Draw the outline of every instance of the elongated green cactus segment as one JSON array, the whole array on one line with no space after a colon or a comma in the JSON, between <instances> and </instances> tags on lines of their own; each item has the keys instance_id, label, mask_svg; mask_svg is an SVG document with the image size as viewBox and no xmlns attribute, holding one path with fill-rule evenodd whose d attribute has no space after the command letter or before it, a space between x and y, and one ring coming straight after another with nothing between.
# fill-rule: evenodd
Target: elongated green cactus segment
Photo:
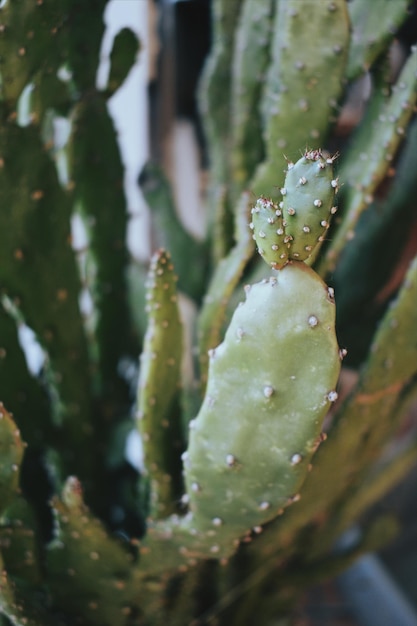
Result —
<instances>
[{"instance_id":1,"label":"elongated green cactus segment","mask_svg":"<svg viewBox=\"0 0 417 626\"><path fill-rule=\"evenodd\" d=\"M392 396L396 397L417 372L417 345L410 339L417 323L417 313L415 305L417 294L417 256L411 264L397 298L385 315L373 341L367 366L362 375L355 402L359 404L370 404L381 400L381 393L386 399Z\"/></svg>"},{"instance_id":2,"label":"elongated green cactus segment","mask_svg":"<svg viewBox=\"0 0 417 626\"><path fill-rule=\"evenodd\" d=\"M238 18L242 0L215 0L212 5L213 44L211 52L203 72L199 94L200 108L204 116L206 137L208 142L211 165L211 171L214 188L219 184L226 181L229 169L228 156L230 137L230 104L231 82L231 67L236 23Z\"/></svg>"},{"instance_id":3,"label":"elongated green cactus segment","mask_svg":"<svg viewBox=\"0 0 417 626\"><path fill-rule=\"evenodd\" d=\"M68 3L67 23L69 27L67 31L68 61L76 85L79 93L86 94L94 87L98 68L100 62L101 46L105 29L103 16L107 0L98 0L92 3L86 3L79 0Z\"/></svg>"},{"instance_id":4,"label":"elongated green cactus segment","mask_svg":"<svg viewBox=\"0 0 417 626\"><path fill-rule=\"evenodd\" d=\"M334 328L334 305L332 294L318 276L303 263L291 263L276 276L248 288L246 302L236 310L222 344L212 351L205 399L199 414L190 425L190 440L184 463L187 494L196 533L209 533L213 545L225 546L230 549L236 539L278 515L282 508L293 502L306 475L310 459L317 445L323 418L336 394L335 389L340 366L340 359Z\"/></svg>"},{"instance_id":5,"label":"elongated green cactus segment","mask_svg":"<svg viewBox=\"0 0 417 626\"><path fill-rule=\"evenodd\" d=\"M176 278L170 256L166 251L159 250L152 259L148 283L147 301L148 323L140 365L140 373L138 389L138 426L143 440L145 463L151 486L151 515L159 517L173 512L179 495L180 457L182 445L178 415L175 415L181 381L181 361L183 345L183 334L176 293Z\"/></svg>"},{"instance_id":6,"label":"elongated green cactus segment","mask_svg":"<svg viewBox=\"0 0 417 626\"><path fill-rule=\"evenodd\" d=\"M169 251L178 276L178 289L196 301L200 301L203 295L205 278L208 262L208 252L206 244L195 239L184 227L178 217L174 198L170 184L161 167L149 161L145 166L141 173L139 181L147 203L151 210L151 215L155 245L159 248L163 248ZM194 259L193 263L189 262L190 258ZM183 253L187 249L187 254Z\"/></svg>"},{"instance_id":7,"label":"elongated green cactus segment","mask_svg":"<svg viewBox=\"0 0 417 626\"><path fill-rule=\"evenodd\" d=\"M19 491L19 481L20 467L23 456L23 449L24 445L20 436L20 432L11 415L0 402L0 512L4 511L17 495Z\"/></svg>"},{"instance_id":8,"label":"elongated green cactus segment","mask_svg":"<svg viewBox=\"0 0 417 626\"><path fill-rule=\"evenodd\" d=\"M275 269L280 269L290 260L304 261L309 258L325 238L325 233L329 227L332 214L336 213L335 196L339 182L334 178L333 167L334 158L324 158L320 150L305 151L305 155L294 164L289 162L284 185L281 191L283 199L278 205L271 200L260 198L252 210L252 221L250 225L259 252L266 262Z\"/></svg>"},{"instance_id":9,"label":"elongated green cactus segment","mask_svg":"<svg viewBox=\"0 0 417 626\"><path fill-rule=\"evenodd\" d=\"M391 70L388 57L384 55L374 64L369 73L370 83L370 94L366 104L366 108L357 128L353 132L351 142L344 151L340 167L343 173L343 178L350 181L360 176L361 170L358 160L358 155L367 151L373 139L374 133L374 127L377 120L384 117L386 107L391 95L392 87Z\"/></svg>"},{"instance_id":10,"label":"elongated green cactus segment","mask_svg":"<svg viewBox=\"0 0 417 626\"><path fill-rule=\"evenodd\" d=\"M66 482L61 498L55 497L52 501L56 527L56 537L48 546L45 558L46 578L52 597L52 605L77 617L84 615L89 624L100 626L123 626L131 612L135 610L138 592L132 577L132 557L114 540L110 538L102 525L91 513L83 502L80 484L76 478L70 477Z\"/></svg>"},{"instance_id":11,"label":"elongated green cactus segment","mask_svg":"<svg viewBox=\"0 0 417 626\"><path fill-rule=\"evenodd\" d=\"M331 529L328 524L321 533L314 549L314 556L327 553L337 539L345 531L352 527L356 521L362 517L367 511L404 480L416 464L417 442L413 443L400 451L393 457L383 461L380 467L367 468L351 490L345 491L345 496L332 516Z\"/></svg>"},{"instance_id":12,"label":"elongated green cactus segment","mask_svg":"<svg viewBox=\"0 0 417 626\"><path fill-rule=\"evenodd\" d=\"M392 275L399 256L406 247L404 241L405 233L411 228L415 218L415 198L417 194L417 118L409 125L404 145L396 165L396 175L386 196L380 200L375 200L359 219L355 237L345 248L332 277L332 283L338 295L338 323L348 345L350 357L354 352L357 344L359 350L365 348L366 342L351 328L351 319L358 307L366 307L374 301L386 284L388 276ZM390 245L387 250L386 242L389 237Z\"/></svg>"},{"instance_id":13,"label":"elongated green cactus segment","mask_svg":"<svg viewBox=\"0 0 417 626\"><path fill-rule=\"evenodd\" d=\"M271 61L267 76L262 107L264 123L264 139L266 147L266 161L259 167L251 184L251 188L257 197L263 194L277 200L277 185L280 186L279 173L285 166L285 157L292 161L296 160L301 147L317 148L324 143L324 139L329 127L329 120L334 118L342 89L349 42L349 22L345 0L313 2L309 0L276 0L275 22Z\"/></svg>"},{"instance_id":14,"label":"elongated green cactus segment","mask_svg":"<svg viewBox=\"0 0 417 626\"><path fill-rule=\"evenodd\" d=\"M231 107L231 175L233 182L235 196L248 183L257 165L264 157L261 117L258 105L261 95L270 53L270 41L272 34L272 14L274 6L274 0L267 0L261 3L250 0L245 0L242 6L238 23L236 27L235 44L232 65Z\"/></svg>"},{"instance_id":15,"label":"elongated green cactus segment","mask_svg":"<svg viewBox=\"0 0 417 626\"><path fill-rule=\"evenodd\" d=\"M352 34L346 73L348 79L352 80L369 69L377 58L387 49L395 34L406 18L412 0L398 0L394 2L387 0L383 0L372 5L366 0L353 0L347 4L352 27Z\"/></svg>"},{"instance_id":16,"label":"elongated green cactus segment","mask_svg":"<svg viewBox=\"0 0 417 626\"><path fill-rule=\"evenodd\" d=\"M89 232L90 240L89 253L94 261L95 275L91 288L94 314L96 318L95 338L98 345L98 377L100 381L100 391L108 417L120 414L120 409L128 400L128 392L117 368L121 357L128 355L136 356L137 347L132 328L127 301L126 271L128 256L125 245L127 222L126 201L123 190L123 168L115 130L107 108L104 95L96 93L78 104L73 114L74 121L72 135L70 139L70 171L74 184L74 200L84 219L94 225Z\"/></svg>"},{"instance_id":17,"label":"elongated green cactus segment","mask_svg":"<svg viewBox=\"0 0 417 626\"><path fill-rule=\"evenodd\" d=\"M207 291L198 320L198 335L201 385L203 392L207 380L208 362L208 351L213 348L220 342L222 329L224 323L229 300L241 277L245 267L252 255L253 249L250 233L247 226L248 222L249 208L251 199L249 193L242 193L235 216L235 245L226 257L218 264Z\"/></svg>"},{"instance_id":18,"label":"elongated green cactus segment","mask_svg":"<svg viewBox=\"0 0 417 626\"><path fill-rule=\"evenodd\" d=\"M115 37L112 50L110 56L110 72L106 92L110 95L116 92L125 80L133 65L139 49L139 42L134 32L129 28L125 27Z\"/></svg>"},{"instance_id":19,"label":"elongated green cactus segment","mask_svg":"<svg viewBox=\"0 0 417 626\"><path fill-rule=\"evenodd\" d=\"M363 152L357 153L355 139L352 140L351 151L355 158L346 157L346 161L349 165L346 173L341 166L340 177L346 187L344 217L342 223L336 233L321 265L319 270L322 275L327 271L334 269L338 258L346 243L353 238L356 225L361 214L372 202L374 192L386 174L395 156L406 131L407 125L413 113L417 98L417 46L414 46L406 62L390 97L378 118L373 121L371 134L368 128L363 127L369 141ZM359 134L358 141L362 143Z\"/></svg>"},{"instance_id":20,"label":"elongated green cactus segment","mask_svg":"<svg viewBox=\"0 0 417 626\"><path fill-rule=\"evenodd\" d=\"M19 128L10 121L0 125L0 153L2 157L0 171L0 231L9 233L0 249L0 284L3 291L12 301L17 298L28 325L36 334L49 356L51 368L55 375L63 410L61 416L61 431L70 443L64 456L69 468L74 466L76 456L79 473L86 477L92 469L92 456L89 438L92 434L89 365L87 348L78 300L81 286L71 243L70 220L71 202L58 182L54 165L48 157L35 127Z\"/></svg>"}]
</instances>

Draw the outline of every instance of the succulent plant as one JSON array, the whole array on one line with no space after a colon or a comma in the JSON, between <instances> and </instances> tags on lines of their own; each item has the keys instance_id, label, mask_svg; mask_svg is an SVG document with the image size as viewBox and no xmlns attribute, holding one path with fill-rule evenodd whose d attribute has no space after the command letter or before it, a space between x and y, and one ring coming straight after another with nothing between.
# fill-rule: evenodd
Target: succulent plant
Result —
<instances>
[{"instance_id":1,"label":"succulent plant","mask_svg":"<svg viewBox=\"0 0 417 626\"><path fill-rule=\"evenodd\" d=\"M384 2L384 12L365 0L269 0L213 0L213 44L200 85L199 102L210 160L207 235L202 243L189 234L177 216L171 182L158 163L148 163L140 179L154 227L155 248L148 264L132 259L125 244L128 220L122 184L123 165L107 101L127 77L140 47L131 29L123 29L114 40L108 86L100 91L95 83L104 28L105 0L7 0L0 3L0 233L4 233L0 253L0 626L96 625L107 626L268 623L279 618L290 624L292 610L306 586L335 575L365 551L377 549L392 538L398 527L391 517L362 516L406 475L417 459L416 429L411 426L403 444L385 452L402 427L407 410L417 395L417 265L415 238L417 48L404 44L397 78L389 64L395 34L407 23L410 1ZM342 127L352 94L366 79L370 94L356 129ZM135 435L143 444L143 464L138 472L125 459L126 444ZM361 524L357 543L335 551L338 539L353 524ZM23 335L36 342L39 359L35 366L26 357ZM86 245L74 246L74 224L84 229ZM356 370L353 386L345 391L344 367ZM190 320L182 311L184 293L197 313ZM125 373L138 369L137 382Z\"/></svg>"}]
</instances>

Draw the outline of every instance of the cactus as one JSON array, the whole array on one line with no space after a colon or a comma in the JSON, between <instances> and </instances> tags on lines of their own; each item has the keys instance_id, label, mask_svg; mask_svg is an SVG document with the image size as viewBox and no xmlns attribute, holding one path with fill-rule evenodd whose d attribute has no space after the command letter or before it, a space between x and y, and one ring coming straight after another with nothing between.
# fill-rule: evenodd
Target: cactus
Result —
<instances>
[{"instance_id":1,"label":"cactus","mask_svg":"<svg viewBox=\"0 0 417 626\"><path fill-rule=\"evenodd\" d=\"M277 205L270 200L260 198L252 211L253 219L250 225L254 232L253 236L258 246L258 250L266 262L276 269L285 266L289 260L305 261L310 257L313 251L317 254L318 244L324 241L325 234L330 225L330 219L337 209L333 202L339 181L333 177L332 158L324 159L320 151L307 151L296 164L289 163L284 185L281 189L283 200Z\"/></svg>"},{"instance_id":2,"label":"cactus","mask_svg":"<svg viewBox=\"0 0 417 626\"><path fill-rule=\"evenodd\" d=\"M149 319L141 360L140 377L138 387L138 409L139 429L143 440L145 461L150 475L152 507L156 516L166 516L178 498L180 466L178 462L179 452L182 448L182 435L177 416L180 381L181 358L183 347L182 327L178 307L173 268L169 255L161 250L154 255L151 265L148 287L147 304Z\"/></svg>"},{"instance_id":3,"label":"cactus","mask_svg":"<svg viewBox=\"0 0 417 626\"><path fill-rule=\"evenodd\" d=\"M104 28L105 0L11 0L0 3L0 230L3 234L0 256L0 624L22 626L207 624L290 623L291 613L307 586L335 575L365 551L378 549L399 531L396 515L380 516L370 508L405 477L416 462L416 431L409 425L405 442L386 450L404 428L404 417L417 396L416 320L417 264L415 239L416 123L416 49L401 39L409 20L410 1L384 2L384 16L376 4L358 0L267 0L216 0L213 4L213 46L201 79L199 101L211 166L205 201L209 212L206 239L198 242L182 225L168 175L160 163L148 163L138 179L151 213L152 258L147 263L132 259L125 244L128 221L122 183L125 172L107 102L123 83L143 45L127 27L116 36L110 56L109 84L99 90L95 83ZM367 75L370 91L358 124L346 125L357 78ZM405 59L395 73L390 67L392 41L399 35ZM126 449L139 440L143 454L136 471L126 460ZM360 529L355 545L339 547L339 537L354 524ZM41 362L33 367L22 338L31 335ZM345 365L356 370L355 384L344 395ZM84 246L73 247L74 223L85 228ZM56 124L65 124L65 138L55 135Z\"/></svg>"}]
</instances>

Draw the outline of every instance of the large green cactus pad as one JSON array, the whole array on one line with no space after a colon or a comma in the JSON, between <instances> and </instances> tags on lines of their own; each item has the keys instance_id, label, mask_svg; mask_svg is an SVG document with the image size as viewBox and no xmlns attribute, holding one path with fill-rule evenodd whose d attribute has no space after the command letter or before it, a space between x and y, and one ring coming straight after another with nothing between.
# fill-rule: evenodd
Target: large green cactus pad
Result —
<instances>
[{"instance_id":1,"label":"large green cactus pad","mask_svg":"<svg viewBox=\"0 0 417 626\"><path fill-rule=\"evenodd\" d=\"M212 546L218 541L231 544L253 527L264 523L275 516L296 497L307 472L308 465L320 435L322 421L331 401L337 397L335 390L340 364L339 352L334 329L334 305L332 293L313 271L301 263L291 263L276 275L247 289L247 300L237 308L222 344L211 352L207 390L204 402L197 418L191 424L190 442L185 461L185 477L190 506L196 531L212 534Z\"/></svg>"}]
</instances>

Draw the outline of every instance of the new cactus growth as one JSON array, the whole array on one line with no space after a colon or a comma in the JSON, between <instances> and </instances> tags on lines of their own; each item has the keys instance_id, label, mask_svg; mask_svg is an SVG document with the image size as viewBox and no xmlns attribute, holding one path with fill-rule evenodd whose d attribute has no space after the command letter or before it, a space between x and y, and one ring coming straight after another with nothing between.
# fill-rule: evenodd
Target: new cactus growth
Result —
<instances>
[{"instance_id":1,"label":"new cactus growth","mask_svg":"<svg viewBox=\"0 0 417 626\"><path fill-rule=\"evenodd\" d=\"M152 255L147 262L133 257L127 246L128 215L123 187L124 167L108 103L150 46L124 27L112 44L108 85L96 85L107 0L2 0L0 8L0 332L0 626L185 626L290 623L292 610L306 588L338 573L365 551L377 549L397 532L398 521L368 510L416 464L417 434L411 419L404 429L404 416L417 397L416 340L417 260L415 206L417 172L416 43L409 16L410 1L324 0L214 0L212 45L198 95L209 161L209 183L202 193L208 211L206 236L199 241L183 227L170 176L164 170L167 155L146 164L138 180L150 211ZM340 547L339 538L354 524L359 531L356 545ZM34 363L26 344L29 337L38 358ZM346 391L346 364L354 381ZM83 242L77 240L77 228L83 226Z\"/></svg>"},{"instance_id":2,"label":"new cactus growth","mask_svg":"<svg viewBox=\"0 0 417 626\"><path fill-rule=\"evenodd\" d=\"M289 260L306 261L317 249L317 245L324 241L326 232L330 225L330 219L337 209L334 204L338 183L333 172L333 157L324 158L320 150L308 151L295 163L289 162L284 185L280 190L283 199L278 205L271 200L260 198L252 210L252 221L250 225L253 230L253 235L258 247L258 251L267 263L276 270L285 266Z\"/></svg>"}]
</instances>

